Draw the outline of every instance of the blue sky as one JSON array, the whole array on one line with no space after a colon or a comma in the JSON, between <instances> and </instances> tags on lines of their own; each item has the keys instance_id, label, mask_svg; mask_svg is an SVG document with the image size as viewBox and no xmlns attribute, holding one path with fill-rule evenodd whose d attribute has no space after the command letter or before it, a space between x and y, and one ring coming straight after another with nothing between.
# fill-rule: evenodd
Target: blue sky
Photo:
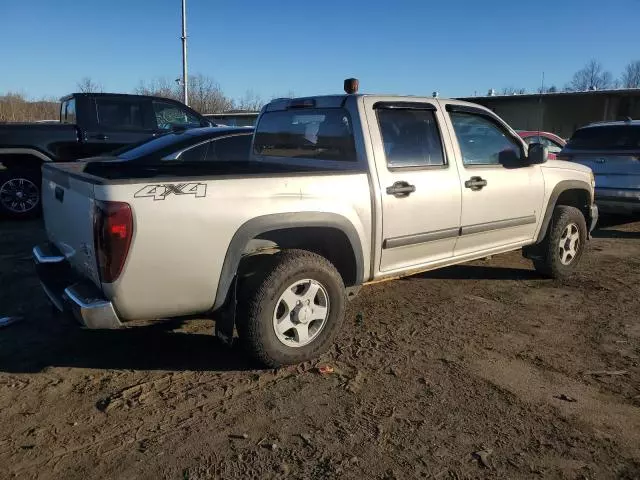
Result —
<instances>
[{"instance_id":1,"label":"blue sky","mask_svg":"<svg viewBox=\"0 0 640 480\"><path fill-rule=\"evenodd\" d=\"M522 87L535 92L544 70L547 85L563 86L590 58L597 58L617 77L629 61L640 60L640 0L581 1L569 0L518 2L497 0L436 2L425 0L314 0L188 0L189 71L214 77L226 94L238 99L249 89L265 98L294 91L297 95L340 93L344 77L359 77L362 92L430 95L435 89L443 96L460 96L486 93L489 88ZM181 73L180 0L0 0L0 55L3 67L0 71L0 94L16 90L36 99L43 96L58 97L75 90L77 81L86 76L102 84L106 91L130 92L142 81L160 77L177 78Z\"/></svg>"}]
</instances>

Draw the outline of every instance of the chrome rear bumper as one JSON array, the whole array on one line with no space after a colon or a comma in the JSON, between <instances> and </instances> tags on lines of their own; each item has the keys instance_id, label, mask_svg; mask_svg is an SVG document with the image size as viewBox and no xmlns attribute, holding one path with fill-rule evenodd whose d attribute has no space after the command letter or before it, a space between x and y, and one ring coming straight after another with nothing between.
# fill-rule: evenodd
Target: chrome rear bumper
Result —
<instances>
[{"instance_id":1,"label":"chrome rear bumper","mask_svg":"<svg viewBox=\"0 0 640 480\"><path fill-rule=\"evenodd\" d=\"M103 298L102 294L97 287L90 282L76 277L65 257L52 245L47 244L34 247L32 253L36 268L43 290L51 302L59 311L71 313L79 322L88 328L95 329L107 329L120 328L122 324L111 302Z\"/></svg>"}]
</instances>

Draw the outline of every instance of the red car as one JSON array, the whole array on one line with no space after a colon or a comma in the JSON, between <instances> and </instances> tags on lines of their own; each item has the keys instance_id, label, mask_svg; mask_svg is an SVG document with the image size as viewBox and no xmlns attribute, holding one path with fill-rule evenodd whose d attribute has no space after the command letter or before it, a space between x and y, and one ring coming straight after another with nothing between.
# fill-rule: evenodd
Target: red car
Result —
<instances>
[{"instance_id":1,"label":"red car","mask_svg":"<svg viewBox=\"0 0 640 480\"><path fill-rule=\"evenodd\" d=\"M518 130L517 132L524 140L527 144L536 143L541 143L547 146L549 154L548 159L556 159L556 156L566 144L565 140L550 132L526 131Z\"/></svg>"}]
</instances>

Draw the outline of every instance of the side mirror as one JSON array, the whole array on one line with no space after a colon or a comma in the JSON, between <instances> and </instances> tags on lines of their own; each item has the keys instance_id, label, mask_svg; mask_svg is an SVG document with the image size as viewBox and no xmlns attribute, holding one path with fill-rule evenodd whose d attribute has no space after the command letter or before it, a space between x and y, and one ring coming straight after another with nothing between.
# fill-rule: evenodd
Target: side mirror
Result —
<instances>
[{"instance_id":1,"label":"side mirror","mask_svg":"<svg viewBox=\"0 0 640 480\"><path fill-rule=\"evenodd\" d=\"M548 147L540 143L533 143L529 145L528 152L528 157L529 163L534 164L541 164L547 162L549 154L548 153Z\"/></svg>"}]
</instances>

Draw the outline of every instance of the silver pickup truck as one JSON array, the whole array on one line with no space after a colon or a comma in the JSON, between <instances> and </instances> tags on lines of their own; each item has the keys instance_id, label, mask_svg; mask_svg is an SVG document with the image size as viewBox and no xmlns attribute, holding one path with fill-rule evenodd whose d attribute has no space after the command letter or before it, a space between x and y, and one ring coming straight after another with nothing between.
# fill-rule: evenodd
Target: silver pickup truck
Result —
<instances>
[{"instance_id":1,"label":"silver pickup truck","mask_svg":"<svg viewBox=\"0 0 640 480\"><path fill-rule=\"evenodd\" d=\"M135 320L213 314L218 335L229 340L234 331L252 355L267 366L297 363L316 357L330 346L345 316L346 301L365 284L447 266L521 248L540 273L557 278L571 275L579 262L598 216L594 201L594 179L590 169L574 163L547 160L547 148L537 143L528 147L510 127L489 110L473 104L445 99L357 94L348 86L347 94L274 100L262 109L252 141L250 162L213 162L192 168L181 154L169 154L155 164L135 165L123 158L43 166L43 208L49 244L34 247L33 254L44 291L58 309L72 312L88 328L116 328Z\"/></svg>"}]
</instances>

